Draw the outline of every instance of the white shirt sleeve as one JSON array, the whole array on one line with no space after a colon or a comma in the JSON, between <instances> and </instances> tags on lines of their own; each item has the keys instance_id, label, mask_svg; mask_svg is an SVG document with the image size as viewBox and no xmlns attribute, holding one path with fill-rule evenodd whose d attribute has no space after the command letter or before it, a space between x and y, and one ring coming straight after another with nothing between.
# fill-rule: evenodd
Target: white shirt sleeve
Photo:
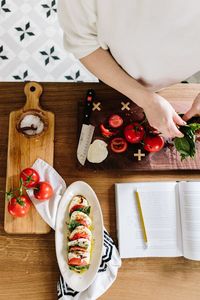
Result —
<instances>
[{"instance_id":1,"label":"white shirt sleeve","mask_svg":"<svg viewBox=\"0 0 200 300\"><path fill-rule=\"evenodd\" d=\"M90 54L100 47L98 40L97 33L97 27L96 23L97 19L96 10L96 0L58 0L58 16L60 24L64 32L64 46L66 50L74 54L75 57L79 59Z\"/></svg>"}]
</instances>

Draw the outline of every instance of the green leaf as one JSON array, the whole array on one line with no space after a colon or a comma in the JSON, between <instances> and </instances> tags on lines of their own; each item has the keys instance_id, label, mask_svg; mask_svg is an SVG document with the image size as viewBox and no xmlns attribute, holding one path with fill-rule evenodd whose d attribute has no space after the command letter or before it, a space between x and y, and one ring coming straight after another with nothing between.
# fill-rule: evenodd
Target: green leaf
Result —
<instances>
[{"instance_id":1,"label":"green leaf","mask_svg":"<svg viewBox=\"0 0 200 300\"><path fill-rule=\"evenodd\" d=\"M180 131L184 134L184 137L182 138L175 138L174 141L175 146L177 150L180 154L181 156L181 160L183 160L188 157L194 158L196 152L195 137L195 131L199 129L200 129L200 124L196 123L191 123L191 124L183 126L180 127Z\"/></svg>"},{"instance_id":2,"label":"green leaf","mask_svg":"<svg viewBox=\"0 0 200 300\"><path fill-rule=\"evenodd\" d=\"M193 133L194 132L200 129L200 124L198 123L192 123L190 124L187 125L192 129Z\"/></svg>"},{"instance_id":3,"label":"green leaf","mask_svg":"<svg viewBox=\"0 0 200 300\"><path fill-rule=\"evenodd\" d=\"M85 266L69 266L69 269L75 271L79 272L88 270L89 269L89 265Z\"/></svg>"},{"instance_id":4,"label":"green leaf","mask_svg":"<svg viewBox=\"0 0 200 300\"><path fill-rule=\"evenodd\" d=\"M72 231L78 226L83 225L78 222L74 220L73 220L71 221L70 222L68 226L69 230Z\"/></svg>"}]
</instances>

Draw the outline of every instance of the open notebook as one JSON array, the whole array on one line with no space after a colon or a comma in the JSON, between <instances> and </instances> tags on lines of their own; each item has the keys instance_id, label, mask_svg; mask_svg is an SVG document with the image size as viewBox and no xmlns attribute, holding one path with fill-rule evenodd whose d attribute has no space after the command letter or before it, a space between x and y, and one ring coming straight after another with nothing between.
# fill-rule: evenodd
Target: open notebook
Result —
<instances>
[{"instance_id":1,"label":"open notebook","mask_svg":"<svg viewBox=\"0 0 200 300\"><path fill-rule=\"evenodd\" d=\"M152 182L148 183L120 183L115 185L118 238L120 255L122 258L139 257L172 257L183 256L189 259L200 260L200 182ZM143 237L139 213L135 195L136 188L140 195L140 199L148 240L148 247L146 247Z\"/></svg>"}]
</instances>

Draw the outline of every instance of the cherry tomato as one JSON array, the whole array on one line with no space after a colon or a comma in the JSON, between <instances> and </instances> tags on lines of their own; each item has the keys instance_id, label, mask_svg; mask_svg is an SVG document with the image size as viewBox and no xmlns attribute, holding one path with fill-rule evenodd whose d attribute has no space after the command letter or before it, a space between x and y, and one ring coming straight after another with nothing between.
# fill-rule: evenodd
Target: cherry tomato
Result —
<instances>
[{"instance_id":1,"label":"cherry tomato","mask_svg":"<svg viewBox=\"0 0 200 300\"><path fill-rule=\"evenodd\" d=\"M31 168L27 168L23 170L22 170L20 174L20 179L21 177L24 186L28 188L30 188L35 187L38 183L40 179L39 175L37 171Z\"/></svg>"},{"instance_id":2,"label":"cherry tomato","mask_svg":"<svg viewBox=\"0 0 200 300\"><path fill-rule=\"evenodd\" d=\"M31 202L28 196L22 195L20 196L11 198L8 204L8 211L12 216L17 217L24 217L28 212L30 208L31 204Z\"/></svg>"},{"instance_id":3,"label":"cherry tomato","mask_svg":"<svg viewBox=\"0 0 200 300\"><path fill-rule=\"evenodd\" d=\"M68 260L68 265L73 266L85 266L89 264L83 259L79 258L70 258L72 259Z\"/></svg>"},{"instance_id":4,"label":"cherry tomato","mask_svg":"<svg viewBox=\"0 0 200 300\"><path fill-rule=\"evenodd\" d=\"M158 152L163 148L165 143L163 137L156 135L154 136L147 136L144 140L144 149L149 152Z\"/></svg>"},{"instance_id":5,"label":"cherry tomato","mask_svg":"<svg viewBox=\"0 0 200 300\"><path fill-rule=\"evenodd\" d=\"M72 239L71 238L72 241L75 240L82 238L89 240L90 240L90 238L88 234L86 232L83 231L75 233Z\"/></svg>"},{"instance_id":6,"label":"cherry tomato","mask_svg":"<svg viewBox=\"0 0 200 300\"><path fill-rule=\"evenodd\" d=\"M124 130L124 135L125 137L128 142L133 144L138 143L143 139L145 132L144 127L139 124L138 122L133 122L135 123L126 126Z\"/></svg>"},{"instance_id":7,"label":"cherry tomato","mask_svg":"<svg viewBox=\"0 0 200 300\"><path fill-rule=\"evenodd\" d=\"M108 129L103 125L105 124L101 124L100 126L101 134L105 137L109 138L117 134L119 132L117 131L112 131Z\"/></svg>"},{"instance_id":8,"label":"cherry tomato","mask_svg":"<svg viewBox=\"0 0 200 300\"><path fill-rule=\"evenodd\" d=\"M50 199L51 198L53 194L53 190L51 186L48 182L42 181L44 182L39 182L36 186L34 190L34 194L35 198L41 201Z\"/></svg>"},{"instance_id":9,"label":"cherry tomato","mask_svg":"<svg viewBox=\"0 0 200 300\"><path fill-rule=\"evenodd\" d=\"M128 146L126 140L123 138L119 138L121 137L117 138L112 139L112 140L110 144L111 150L116 153L121 153L125 152Z\"/></svg>"},{"instance_id":10,"label":"cherry tomato","mask_svg":"<svg viewBox=\"0 0 200 300\"><path fill-rule=\"evenodd\" d=\"M109 118L109 125L113 128L120 128L118 127L122 126L123 122L123 118L122 120L121 116L115 114L113 115Z\"/></svg>"}]
</instances>

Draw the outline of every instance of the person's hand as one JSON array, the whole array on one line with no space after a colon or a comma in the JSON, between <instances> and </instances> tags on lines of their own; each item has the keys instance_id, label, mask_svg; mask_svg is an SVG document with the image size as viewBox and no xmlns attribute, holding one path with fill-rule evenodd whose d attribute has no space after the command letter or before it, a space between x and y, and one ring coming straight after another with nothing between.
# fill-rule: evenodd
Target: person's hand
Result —
<instances>
[{"instance_id":1,"label":"person's hand","mask_svg":"<svg viewBox=\"0 0 200 300\"><path fill-rule=\"evenodd\" d=\"M187 121L190 119L194 116L200 115L200 92L195 99L190 109L184 114L183 118L186 122Z\"/></svg>"},{"instance_id":2,"label":"person's hand","mask_svg":"<svg viewBox=\"0 0 200 300\"><path fill-rule=\"evenodd\" d=\"M151 98L149 102L147 98L146 105L142 105L147 118L151 126L159 131L163 136L171 138L178 137L183 137L184 135L178 130L177 126L181 126L186 124L186 123L176 112L169 102L165 99L159 95L155 93L153 93Z\"/></svg>"}]
</instances>

